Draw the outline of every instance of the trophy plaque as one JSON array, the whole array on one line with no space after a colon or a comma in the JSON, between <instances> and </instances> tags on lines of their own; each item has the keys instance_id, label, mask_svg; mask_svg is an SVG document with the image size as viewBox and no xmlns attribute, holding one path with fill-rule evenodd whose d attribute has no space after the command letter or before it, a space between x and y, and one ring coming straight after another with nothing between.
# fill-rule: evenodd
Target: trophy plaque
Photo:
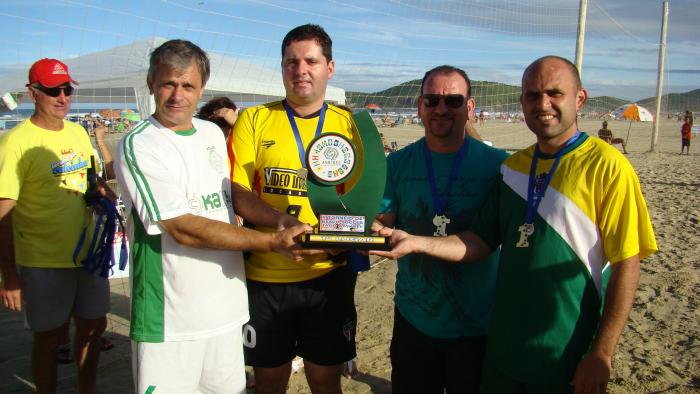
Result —
<instances>
[{"instance_id":1,"label":"trophy plaque","mask_svg":"<svg viewBox=\"0 0 700 394\"><path fill-rule=\"evenodd\" d=\"M324 133L312 140L306 150L307 190L310 204L319 221L318 227L314 229L314 233L304 234L302 241L303 247L327 249L365 249L384 250L389 249L387 237L371 235L371 225L378 211L383 196L386 177L386 158L381 140L374 122L365 110L353 116L360 137L353 139L360 144L360 150L345 136L332 132ZM344 190L348 183L352 179L350 190Z\"/></svg>"}]
</instances>

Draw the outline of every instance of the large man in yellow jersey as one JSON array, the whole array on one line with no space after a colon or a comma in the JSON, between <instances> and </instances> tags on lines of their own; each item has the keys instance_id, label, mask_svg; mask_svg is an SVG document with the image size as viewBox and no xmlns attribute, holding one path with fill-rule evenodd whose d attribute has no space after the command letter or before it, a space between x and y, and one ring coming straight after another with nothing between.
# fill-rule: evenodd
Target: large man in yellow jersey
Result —
<instances>
[{"instance_id":1,"label":"large man in yellow jersey","mask_svg":"<svg viewBox=\"0 0 700 394\"><path fill-rule=\"evenodd\" d=\"M332 131L351 137L354 126L350 113L344 109L324 102L327 83L333 77L332 41L325 31L318 25L302 25L290 31L282 42L282 72L286 93L285 99L244 110L234 127L229 149L232 161L233 200L238 213L259 230L270 231L300 222L316 225L317 221L308 201L305 175L301 169L305 167L305 147L318 134ZM345 261L336 261L326 254L311 255L298 262L273 253L253 253L246 262L251 321L244 327L245 361L255 367L258 393L283 393L289 377L292 359L297 355L303 356L307 379L313 392L340 393L341 364L355 356L355 346L352 289Z\"/></svg>"},{"instance_id":2,"label":"large man in yellow jersey","mask_svg":"<svg viewBox=\"0 0 700 394\"><path fill-rule=\"evenodd\" d=\"M380 229L382 235L391 235L393 252L375 252L395 258L410 253L428 254L451 262L474 262L500 247L500 261L496 283L496 292L481 383L481 393L604 393L611 373L612 356L632 306L640 272L640 261L658 250L646 205L634 169L621 153L600 139L590 137L577 129L577 113L585 104L588 94L582 86L577 69L570 61L556 56L547 56L534 61L524 72L520 99L527 126L536 135L537 143L512 155L504 161L498 181L471 225L471 231L445 237L421 237L409 235L400 230Z\"/></svg>"},{"instance_id":3,"label":"large man in yellow jersey","mask_svg":"<svg viewBox=\"0 0 700 394\"><path fill-rule=\"evenodd\" d=\"M35 105L35 111L31 118L19 124L0 139L0 265L2 276L0 294L4 307L16 311L25 310L27 322L34 333L32 356L32 370L38 393L53 393L56 389L56 349L61 343L71 314L76 322L75 351L77 357L79 393L93 393L96 389L96 375L100 349L99 339L106 326L106 314L109 309L109 285L106 279L92 275L80 266L73 263L73 253L89 214L83 196L87 189L87 172L93 152L87 133L83 127L63 119L70 108L74 80L70 77L66 64L54 59L42 59L33 64L29 72L28 93Z\"/></svg>"}]
</instances>

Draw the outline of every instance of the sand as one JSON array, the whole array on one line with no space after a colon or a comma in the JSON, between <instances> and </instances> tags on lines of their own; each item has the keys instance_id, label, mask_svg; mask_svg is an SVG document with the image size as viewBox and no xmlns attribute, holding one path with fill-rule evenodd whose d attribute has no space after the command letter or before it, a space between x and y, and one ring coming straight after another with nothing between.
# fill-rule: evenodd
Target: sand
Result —
<instances>
[{"instance_id":1,"label":"sand","mask_svg":"<svg viewBox=\"0 0 700 394\"><path fill-rule=\"evenodd\" d=\"M649 153L651 129L650 123L633 124L630 132L629 159L638 173L652 218L660 251L643 261L641 279L632 313L613 360L613 373L609 387L609 393L700 393L700 259L700 139L693 140L691 156L680 156L679 122L663 120L658 141L659 152ZM392 261L374 259L371 270L359 275L356 293L356 301L358 312L358 360L361 376L355 380L342 379L344 393L390 393L390 367L388 347L391 335L396 264ZM132 393L130 373L130 350L128 338L128 283L123 279L111 280L113 295L113 310L110 316L109 335L116 345L114 349L103 353L99 373L99 387L103 393ZM24 330L21 315L1 310L0 318L0 393L33 393L29 363L30 333ZM476 129L496 146L512 150L522 148L535 141L522 122L515 124L498 121L490 121ZM389 139L397 141L401 147L423 135L422 130L416 126L380 129ZM75 367L62 364L59 368L59 393L73 393L75 385ZM310 393L302 372L293 374L288 393ZM610 125L616 136L625 138L629 123L613 120ZM600 121L583 120L579 122L581 129L594 134L600 126Z\"/></svg>"}]
</instances>

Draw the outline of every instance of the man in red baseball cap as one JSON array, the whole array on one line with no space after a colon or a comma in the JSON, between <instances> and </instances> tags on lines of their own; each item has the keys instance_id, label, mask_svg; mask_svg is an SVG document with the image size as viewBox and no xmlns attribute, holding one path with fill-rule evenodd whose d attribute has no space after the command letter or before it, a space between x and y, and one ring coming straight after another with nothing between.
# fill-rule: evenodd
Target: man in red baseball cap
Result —
<instances>
[{"instance_id":1,"label":"man in red baseball cap","mask_svg":"<svg viewBox=\"0 0 700 394\"><path fill-rule=\"evenodd\" d=\"M88 186L87 174L93 149L84 127L64 119L70 108L74 82L65 63L54 59L42 59L33 64L29 72L28 94L36 106L33 115L0 137L0 275L0 300L6 308L17 312L25 310L27 323L33 332L32 371L38 393L53 393L56 389L56 349L62 340L71 315L76 322L75 350L78 373L78 393L96 393L96 375L100 349L99 339L106 326L106 314L109 309L109 283L105 278L94 276L74 262L73 255L84 227L90 222L90 213L83 198ZM75 260L81 262L86 252L82 249ZM107 194L102 185L98 191Z\"/></svg>"},{"instance_id":2,"label":"man in red baseball cap","mask_svg":"<svg viewBox=\"0 0 700 394\"><path fill-rule=\"evenodd\" d=\"M29 83L25 86L29 87L29 94L35 104L35 112L31 118L34 124L49 130L58 131L62 130L64 125L64 118L70 109L71 98L74 88L71 83L78 86L78 82L73 80L69 74L67 65L59 60L44 58L34 63L29 71Z\"/></svg>"}]
</instances>

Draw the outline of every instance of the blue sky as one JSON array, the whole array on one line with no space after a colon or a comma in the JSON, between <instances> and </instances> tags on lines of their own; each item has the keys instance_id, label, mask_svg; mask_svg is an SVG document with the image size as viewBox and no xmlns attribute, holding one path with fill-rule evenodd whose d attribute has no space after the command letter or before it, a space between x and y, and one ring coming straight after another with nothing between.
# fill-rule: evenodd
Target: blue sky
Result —
<instances>
[{"instance_id":1,"label":"blue sky","mask_svg":"<svg viewBox=\"0 0 700 394\"><path fill-rule=\"evenodd\" d=\"M574 60L579 0L476 0L468 1L402 0L383 1L175 0L106 1L68 0L61 1L3 0L0 4L0 31L5 45L0 65L0 72L25 68L33 61L42 57L69 58L155 36L189 39L207 50L245 59L273 69L279 69L281 39L288 30L303 23L317 23L325 27L333 39L336 74L332 84L348 90L374 92L421 76L427 69L440 64L451 64L464 68L472 78L518 85L522 71L535 58L552 53ZM655 95L662 0L589 0L583 71L583 79L592 96L608 95L635 100ZM700 88L700 5L697 0L672 0L670 4L665 93L687 91Z\"/></svg>"}]
</instances>

